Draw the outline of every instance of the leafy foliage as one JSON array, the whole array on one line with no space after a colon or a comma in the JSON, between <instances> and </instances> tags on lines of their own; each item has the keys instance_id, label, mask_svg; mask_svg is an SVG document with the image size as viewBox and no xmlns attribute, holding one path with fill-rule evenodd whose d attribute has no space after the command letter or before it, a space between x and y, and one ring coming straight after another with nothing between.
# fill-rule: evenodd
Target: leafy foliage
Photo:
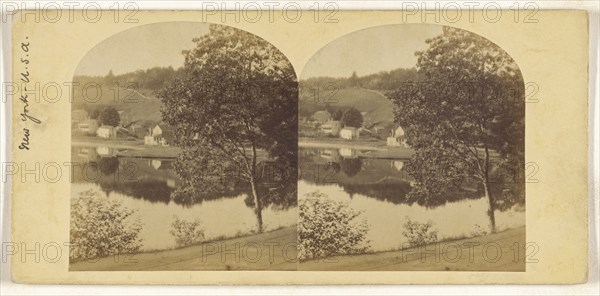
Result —
<instances>
[{"instance_id":1,"label":"leafy foliage","mask_svg":"<svg viewBox=\"0 0 600 296\"><path fill-rule=\"evenodd\" d=\"M175 194L180 200L184 194L199 199L207 193L224 191L233 182L243 182L250 185L259 220L262 199L258 196L259 158L273 160L293 169L296 160L297 140L297 117L298 93L295 72L291 64L277 48L259 37L241 30L221 25L211 25L208 34L194 40L196 47L185 53L185 64L180 77L174 80L158 93L162 101L162 116L164 121L175 129L175 145L183 149L175 166L176 172L182 177L183 183Z\"/></svg>"},{"instance_id":2,"label":"leafy foliage","mask_svg":"<svg viewBox=\"0 0 600 296\"><path fill-rule=\"evenodd\" d=\"M174 236L177 246L181 247L196 244L203 241L205 237L204 230L202 226L202 222L198 219L190 221L183 220L176 216L174 220L171 224L170 234Z\"/></svg>"},{"instance_id":3,"label":"leafy foliage","mask_svg":"<svg viewBox=\"0 0 600 296\"><path fill-rule=\"evenodd\" d=\"M363 120L361 112L356 109L351 107L344 111L341 119L344 126L358 128L362 126Z\"/></svg>"},{"instance_id":4,"label":"leafy foliage","mask_svg":"<svg viewBox=\"0 0 600 296\"><path fill-rule=\"evenodd\" d=\"M348 203L340 202L328 199L327 196L318 192L315 192L300 200L299 207L299 222L298 226L299 244L299 259L322 258L335 255L363 253L369 249L369 243L366 239L366 234L368 230L368 225L366 219L360 219L361 212L357 212L350 208Z\"/></svg>"},{"instance_id":5,"label":"leafy foliage","mask_svg":"<svg viewBox=\"0 0 600 296\"><path fill-rule=\"evenodd\" d=\"M413 221L407 216L407 222L403 226L404 229L403 234L406 238L410 247L421 246L437 242L438 240L438 231L433 229L433 225L434 225L432 221L428 221L425 223L421 223Z\"/></svg>"},{"instance_id":6,"label":"leafy foliage","mask_svg":"<svg viewBox=\"0 0 600 296\"><path fill-rule=\"evenodd\" d=\"M522 170L524 162L524 84L522 76L514 60L502 49L485 38L460 29L445 27L443 34L427 41L429 49L417 53L417 67L420 79L419 83L405 83L397 90L388 94L395 105L395 120L407 131L408 143L417 151L406 168L416 181L416 185L407 198L426 204L434 203L452 193L459 192L464 184L475 183L482 187L492 206L488 212L493 229L495 224L493 207L495 202L492 191L490 174L493 168L491 152L499 152L498 163L518 171ZM524 183L521 179L514 184Z\"/></svg>"},{"instance_id":7,"label":"leafy foliage","mask_svg":"<svg viewBox=\"0 0 600 296\"><path fill-rule=\"evenodd\" d=\"M139 234L142 227L141 222L132 216L135 212L124 207L120 201L106 198L99 196L97 192L91 190L80 193L79 197L71 199L71 220L70 243L73 245L70 250L70 260L81 260L107 256L122 253L132 253L136 252L141 248L142 244Z\"/></svg>"},{"instance_id":8,"label":"leafy foliage","mask_svg":"<svg viewBox=\"0 0 600 296\"><path fill-rule=\"evenodd\" d=\"M103 125L107 125L112 126L114 127L119 125L120 121L120 116L117 110L113 107L108 106L102 109L99 113L98 118L101 124Z\"/></svg>"}]
</instances>

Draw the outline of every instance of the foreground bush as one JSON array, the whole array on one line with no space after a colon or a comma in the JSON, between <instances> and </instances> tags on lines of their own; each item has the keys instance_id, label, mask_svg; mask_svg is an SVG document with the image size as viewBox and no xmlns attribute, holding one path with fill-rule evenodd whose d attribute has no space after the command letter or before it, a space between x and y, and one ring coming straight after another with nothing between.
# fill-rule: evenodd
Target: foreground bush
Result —
<instances>
[{"instance_id":1,"label":"foreground bush","mask_svg":"<svg viewBox=\"0 0 600 296\"><path fill-rule=\"evenodd\" d=\"M204 240L204 230L201 225L201 221L197 219L197 220L190 222L191 221L182 220L175 216L175 220L172 222L171 227L170 233L175 237L176 244L180 247L185 246L196 244Z\"/></svg>"},{"instance_id":2,"label":"foreground bush","mask_svg":"<svg viewBox=\"0 0 600 296\"><path fill-rule=\"evenodd\" d=\"M329 199L325 195L318 193L314 193L300 200L299 205L299 259L320 258L336 255L363 253L369 249L369 243L366 239L366 234L368 230L368 225L366 219L360 219L361 212L355 211L349 207L348 203L334 201Z\"/></svg>"},{"instance_id":3,"label":"foreground bush","mask_svg":"<svg viewBox=\"0 0 600 296\"><path fill-rule=\"evenodd\" d=\"M133 253L138 251L142 245L139 233L142 227L140 221L131 216L136 212L128 209L119 201L106 198L101 196L96 192L91 190L80 193L80 196L71 200L71 222L70 241L72 245L70 249L70 260L78 260L96 258L122 253Z\"/></svg>"},{"instance_id":4,"label":"foreground bush","mask_svg":"<svg viewBox=\"0 0 600 296\"><path fill-rule=\"evenodd\" d=\"M437 242L438 240L438 231L433 229L433 222L429 221L426 223L421 223L413 221L407 217L407 222L403 225L404 229L403 234L407 239L410 247L415 247Z\"/></svg>"}]
</instances>

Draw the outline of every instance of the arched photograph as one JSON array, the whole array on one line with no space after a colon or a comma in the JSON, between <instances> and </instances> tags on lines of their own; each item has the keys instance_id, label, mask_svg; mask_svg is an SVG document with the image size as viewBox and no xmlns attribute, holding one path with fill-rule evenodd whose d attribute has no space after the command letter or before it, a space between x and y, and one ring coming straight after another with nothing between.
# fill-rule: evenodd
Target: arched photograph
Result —
<instances>
[{"instance_id":1,"label":"arched photograph","mask_svg":"<svg viewBox=\"0 0 600 296\"><path fill-rule=\"evenodd\" d=\"M516 61L498 45L482 36L458 28L425 24L404 24L373 27L351 33L333 40L316 52L303 68L300 78L299 127L299 162L300 178L298 188L299 220L299 270L414 270L525 271L524 255L517 247L525 245L524 135L525 129L524 81ZM468 251L485 254L470 261Z\"/></svg>"},{"instance_id":2,"label":"arched photograph","mask_svg":"<svg viewBox=\"0 0 600 296\"><path fill-rule=\"evenodd\" d=\"M297 127L298 89L296 72L284 54L269 42L251 33L228 26L193 22L168 22L139 26L113 35L96 45L80 61L73 78L72 129L72 168L70 242L70 271L101 270L295 270L297 231ZM263 255L264 243L274 256Z\"/></svg>"}]
</instances>

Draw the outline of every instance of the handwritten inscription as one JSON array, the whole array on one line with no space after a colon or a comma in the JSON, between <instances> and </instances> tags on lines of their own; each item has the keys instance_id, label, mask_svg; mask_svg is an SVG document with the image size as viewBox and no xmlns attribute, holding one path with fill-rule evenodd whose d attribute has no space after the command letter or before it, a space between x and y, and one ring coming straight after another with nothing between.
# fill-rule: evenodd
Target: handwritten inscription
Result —
<instances>
[{"instance_id":1,"label":"handwritten inscription","mask_svg":"<svg viewBox=\"0 0 600 296\"><path fill-rule=\"evenodd\" d=\"M19 99L23 104L23 108L20 114L21 120L25 122L30 121L36 124L41 124L41 121L30 113L28 97L27 93L28 91L27 85L30 81L30 74L29 70L30 58L29 60L30 43L27 41L21 43L21 51L25 56L20 59L22 65L24 65L24 70L20 74L20 79L23 84L23 91L19 98ZM23 135L22 140L19 146L19 149L24 150L29 150L30 141L31 133L29 128L22 128Z\"/></svg>"}]
</instances>

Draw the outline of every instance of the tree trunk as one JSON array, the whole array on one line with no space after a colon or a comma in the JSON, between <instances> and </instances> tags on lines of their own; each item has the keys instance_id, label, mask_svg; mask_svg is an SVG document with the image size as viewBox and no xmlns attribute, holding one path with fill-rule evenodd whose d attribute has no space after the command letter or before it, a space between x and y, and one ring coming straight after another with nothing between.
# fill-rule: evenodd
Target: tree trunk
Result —
<instances>
[{"instance_id":1,"label":"tree trunk","mask_svg":"<svg viewBox=\"0 0 600 296\"><path fill-rule=\"evenodd\" d=\"M490 189L489 181L486 179L484 182L484 187L485 195L489 204L488 214L490 221L490 230L492 233L496 231L495 219L494 206L492 195Z\"/></svg>"},{"instance_id":2,"label":"tree trunk","mask_svg":"<svg viewBox=\"0 0 600 296\"><path fill-rule=\"evenodd\" d=\"M263 230L262 207L261 199L258 193L257 188L257 182L256 178L257 174L257 155L256 146L253 141L252 145L252 149L251 172L251 176L250 180L252 192L254 199L255 207L255 211L257 219L257 232L262 234Z\"/></svg>"},{"instance_id":3,"label":"tree trunk","mask_svg":"<svg viewBox=\"0 0 600 296\"><path fill-rule=\"evenodd\" d=\"M490 156L489 149L486 142L484 146L485 155L484 174L484 187L485 195L487 198L489 205L488 214L490 221L490 230L493 234L496 230L495 216L494 209L494 203L491 191L489 175L490 167Z\"/></svg>"},{"instance_id":4,"label":"tree trunk","mask_svg":"<svg viewBox=\"0 0 600 296\"><path fill-rule=\"evenodd\" d=\"M263 230L262 209L261 199L260 198L257 191L256 181L254 177L252 177L251 180L251 185L255 206L255 212L257 219L257 232L262 234Z\"/></svg>"}]
</instances>

